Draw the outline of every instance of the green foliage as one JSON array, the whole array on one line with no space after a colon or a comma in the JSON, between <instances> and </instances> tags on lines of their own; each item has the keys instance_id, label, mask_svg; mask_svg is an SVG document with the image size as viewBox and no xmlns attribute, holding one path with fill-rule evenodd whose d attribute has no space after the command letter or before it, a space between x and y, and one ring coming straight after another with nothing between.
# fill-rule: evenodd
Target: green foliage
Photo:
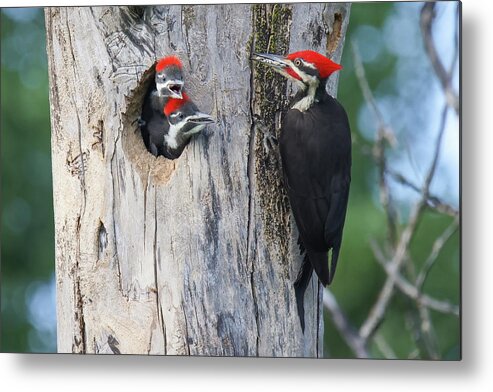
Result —
<instances>
[{"instance_id":1,"label":"green foliage","mask_svg":"<svg viewBox=\"0 0 493 392\"><path fill-rule=\"evenodd\" d=\"M50 281L54 272L54 231L52 201L50 147L50 130L47 64L45 49L44 19L42 9L30 9L26 12L12 16L12 10L1 9L2 48L1 81L1 131L2 193L2 229L1 233L2 255L1 306L2 310L1 351L17 352L55 350L55 341L45 342L32 322L29 311L29 306L37 281ZM46 310L46 314L53 314L51 310Z\"/></svg>"}]
</instances>

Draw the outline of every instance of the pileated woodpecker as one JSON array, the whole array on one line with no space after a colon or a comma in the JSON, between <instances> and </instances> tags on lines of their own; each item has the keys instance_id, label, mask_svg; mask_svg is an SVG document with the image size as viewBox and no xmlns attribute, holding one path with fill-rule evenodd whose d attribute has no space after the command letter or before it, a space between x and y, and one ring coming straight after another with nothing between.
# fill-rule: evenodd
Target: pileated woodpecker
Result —
<instances>
[{"instance_id":1,"label":"pileated woodpecker","mask_svg":"<svg viewBox=\"0 0 493 392\"><path fill-rule=\"evenodd\" d=\"M274 70L297 83L301 87L283 118L279 143L284 181L291 207L300 235L299 241L301 250L306 252L301 269L294 284L301 326L304 332L304 294L314 269L323 286L330 284L335 274L341 244L349 193L351 162L351 132L346 112L339 102L326 92L327 77L343 67L315 51L300 51L283 56L268 54L254 54L252 59L271 66ZM332 251L329 268L329 250Z\"/></svg>"},{"instance_id":2,"label":"pileated woodpecker","mask_svg":"<svg viewBox=\"0 0 493 392\"><path fill-rule=\"evenodd\" d=\"M163 138L168 126L168 123L163 111L165 105L169 98L182 98L183 81L182 64L178 57L174 56L167 56L158 61L156 65L155 84L148 91L145 97L139 124L143 138L148 149L154 156L163 155Z\"/></svg>"},{"instance_id":3,"label":"pileated woodpecker","mask_svg":"<svg viewBox=\"0 0 493 392\"><path fill-rule=\"evenodd\" d=\"M163 151L163 155L169 159L175 159L179 157L190 141L192 136L202 131L207 124L215 122L210 115L200 112L196 105L190 100L186 93L183 93L182 99L174 98L168 99L163 111L168 121L168 129L164 136Z\"/></svg>"}]
</instances>

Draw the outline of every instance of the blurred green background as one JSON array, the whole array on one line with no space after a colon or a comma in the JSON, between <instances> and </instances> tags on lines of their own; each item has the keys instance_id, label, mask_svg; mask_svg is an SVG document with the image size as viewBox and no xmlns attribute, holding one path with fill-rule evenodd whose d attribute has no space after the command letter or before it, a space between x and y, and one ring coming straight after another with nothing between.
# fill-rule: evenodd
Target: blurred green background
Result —
<instances>
[{"instance_id":1,"label":"blurred green background","mask_svg":"<svg viewBox=\"0 0 493 392\"><path fill-rule=\"evenodd\" d=\"M376 122L363 97L356 79L351 51L352 41L358 45L370 86L385 117L396 133L398 145L389 155L391 166L418 184L422 181L430 161L444 98L424 51L419 24L419 15L422 3L356 3L352 5L350 22L343 56L338 97L349 114L354 138L352 186L344 239L337 276L330 288L352 324L358 328L366 317L385 279L385 274L372 255L370 240L383 241L387 235L386 220L378 197L378 173L372 158L365 152L375 140ZM8 9L1 10L1 154L2 176L1 263L1 352L56 352L56 323L54 267L54 239L50 151L50 131L47 66L43 9L38 8ZM426 358L412 333L417 314L415 304L398 293L393 299L378 333L398 358ZM432 192L457 208L459 203L459 126L455 113L449 113L437 173L432 184ZM459 236L456 232L446 245L424 286L424 291L435 298L446 299L455 304L460 302ZM427 256L435 239L453 221L450 217L427 211L411 247L411 254L418 268ZM433 32L446 66L453 60L456 29L456 2L440 2ZM430 311L442 359L457 359L460 354L460 321L458 317ZM325 355L334 358L350 358L355 357L329 319L325 318ZM402 225L406 222L409 207L416 199L417 194L396 183L390 183ZM372 357L383 358L381 350L373 344L369 347ZM454 85L458 89L458 71L454 75Z\"/></svg>"},{"instance_id":2,"label":"blurred green background","mask_svg":"<svg viewBox=\"0 0 493 392\"><path fill-rule=\"evenodd\" d=\"M426 55L419 23L422 2L400 3L354 3L351 8L351 16L342 61L338 97L349 113L353 134L353 157L352 186L341 254L336 278L330 288L353 326L360 328L387 277L373 256L370 241L383 242L387 235L386 217L379 201L378 174L374 161L367 153L376 139L377 121L363 98L355 73L351 47L353 43L358 47L371 89L387 123L393 128L397 139L397 147L388 153L390 167L403 174L416 184L422 184L432 159L435 139L439 129L439 120L444 103L443 93ZM427 358L414 333L418 319L416 305L399 292L393 299L376 335L387 343L397 358ZM437 171L430 190L457 209L459 202L459 123L455 113L449 110ZM460 303L460 249L459 236L457 232L448 241L424 285L424 292L438 299L445 299L455 304ZM457 21L457 2L441 2L437 5L433 33L443 63L448 70L454 56ZM451 217L427 211L411 244L410 253L415 265L418 269L427 257L435 239L454 221ZM431 311L431 318L435 328L440 359L458 359L460 352L460 321L458 317ZM325 320L325 355L338 358L354 357L339 335L327 314ZM419 197L416 193L388 179L401 224L405 224L412 204ZM372 357L383 358L383 353L373 344L368 347ZM458 92L459 72L455 69L453 84Z\"/></svg>"},{"instance_id":3,"label":"blurred green background","mask_svg":"<svg viewBox=\"0 0 493 392\"><path fill-rule=\"evenodd\" d=\"M56 350L55 299L54 280L54 233L50 147L50 127L47 64L43 10L39 8L1 9L1 136L2 198L1 246L1 351L20 352L51 352Z\"/></svg>"}]
</instances>

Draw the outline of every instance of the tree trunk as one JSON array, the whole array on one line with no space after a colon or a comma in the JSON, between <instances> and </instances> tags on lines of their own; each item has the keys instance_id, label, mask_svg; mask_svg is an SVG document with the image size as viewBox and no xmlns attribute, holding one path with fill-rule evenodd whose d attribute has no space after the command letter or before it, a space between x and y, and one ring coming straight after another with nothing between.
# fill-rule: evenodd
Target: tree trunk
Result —
<instances>
[{"instance_id":1,"label":"tree trunk","mask_svg":"<svg viewBox=\"0 0 493 392\"><path fill-rule=\"evenodd\" d=\"M287 96L292 90L281 77L250 61L251 51L282 53L304 49L330 52L335 62L340 59L350 6L340 4L163 6L155 7L97 7L51 8L46 10L47 44L49 62L55 218L58 332L58 351L80 353L123 353L183 355L264 356L322 356L322 293L315 277L305 295L306 331L302 335L293 286L301 261L297 244L297 232L281 182L279 154L276 148L268 154L263 149L263 136L252 119L258 114L269 128L279 128L280 114L286 107ZM179 159L173 161L151 155L145 147L136 123L146 90L153 79L154 60L168 54L176 54L184 61L186 90L202 111L211 114L217 121L204 133L193 139ZM329 82L329 91L335 96L337 76Z\"/></svg>"}]
</instances>

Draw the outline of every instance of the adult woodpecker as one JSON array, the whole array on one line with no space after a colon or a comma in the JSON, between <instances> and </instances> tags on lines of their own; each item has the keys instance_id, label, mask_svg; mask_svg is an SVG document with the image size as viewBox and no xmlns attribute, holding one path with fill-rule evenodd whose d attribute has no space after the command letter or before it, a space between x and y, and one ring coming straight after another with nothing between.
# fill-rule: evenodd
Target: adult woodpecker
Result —
<instances>
[{"instance_id":1,"label":"adult woodpecker","mask_svg":"<svg viewBox=\"0 0 493 392\"><path fill-rule=\"evenodd\" d=\"M304 314L303 297L314 269L323 286L330 284L335 274L341 243L349 194L351 162L351 136L349 123L346 112L339 102L326 92L326 81L332 73L343 67L315 51L300 51L283 56L268 54L254 54L253 59L266 64L301 87L283 118L279 143L284 181L291 207L300 235L299 241L301 250L306 252L301 269L294 284L301 326L304 332ZM331 256L329 269L329 253L331 249Z\"/></svg>"},{"instance_id":2,"label":"adult woodpecker","mask_svg":"<svg viewBox=\"0 0 493 392\"><path fill-rule=\"evenodd\" d=\"M182 99L183 81L182 64L178 57L174 56L167 56L158 61L156 65L155 84L148 91L145 97L139 124L143 138L147 148L154 156L163 155L163 139L167 129L168 123L163 111L168 99L173 98Z\"/></svg>"},{"instance_id":3,"label":"adult woodpecker","mask_svg":"<svg viewBox=\"0 0 493 392\"><path fill-rule=\"evenodd\" d=\"M166 134L164 135L163 154L167 159L175 159L179 157L194 135L202 131L207 124L215 122L211 116L200 112L196 105L190 100L185 92L181 99L175 98L169 98L164 108L164 113L168 122L168 128Z\"/></svg>"}]
</instances>

